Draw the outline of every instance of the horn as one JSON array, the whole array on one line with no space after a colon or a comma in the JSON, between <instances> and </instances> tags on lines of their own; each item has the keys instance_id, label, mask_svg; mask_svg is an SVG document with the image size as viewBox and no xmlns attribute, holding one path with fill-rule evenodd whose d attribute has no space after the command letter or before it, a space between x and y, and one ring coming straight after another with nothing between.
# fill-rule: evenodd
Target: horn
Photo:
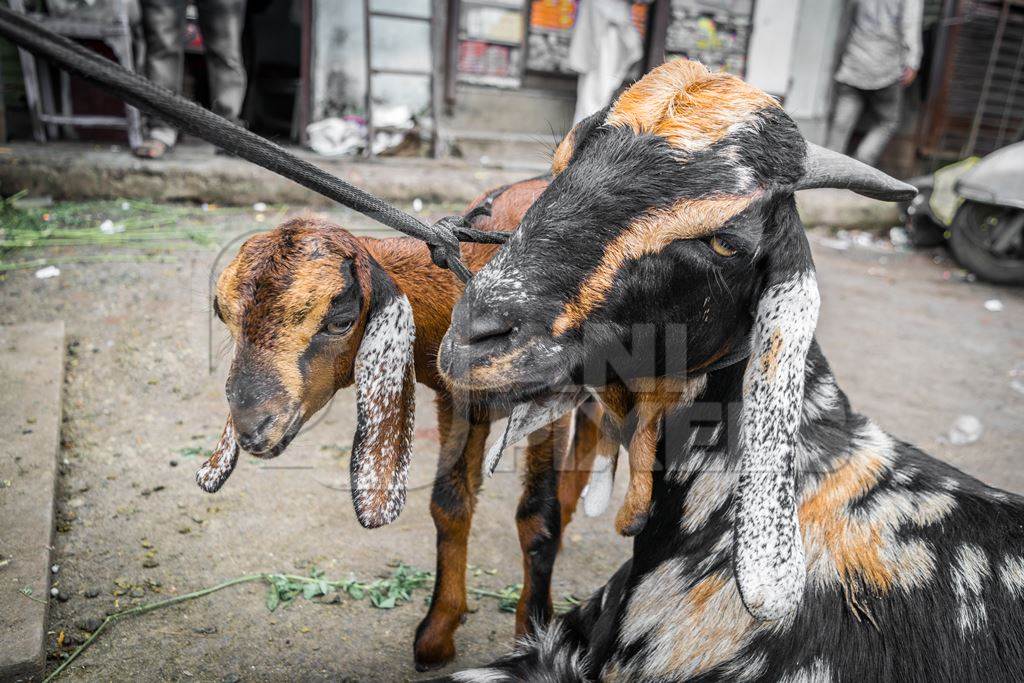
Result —
<instances>
[{"instance_id":1,"label":"horn","mask_svg":"<svg viewBox=\"0 0 1024 683\"><path fill-rule=\"evenodd\" d=\"M898 180L870 166L845 155L808 142L803 175L794 186L795 190L822 188L834 188L851 190L865 196L884 201L907 201L917 195L917 189L911 185Z\"/></svg>"}]
</instances>

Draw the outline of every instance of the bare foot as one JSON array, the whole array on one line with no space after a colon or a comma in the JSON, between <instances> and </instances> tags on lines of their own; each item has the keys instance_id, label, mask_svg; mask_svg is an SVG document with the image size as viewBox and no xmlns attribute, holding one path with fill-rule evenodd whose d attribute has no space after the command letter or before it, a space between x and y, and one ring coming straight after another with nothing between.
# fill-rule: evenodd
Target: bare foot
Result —
<instances>
[{"instance_id":1,"label":"bare foot","mask_svg":"<svg viewBox=\"0 0 1024 683\"><path fill-rule=\"evenodd\" d=\"M134 155L139 158L148 159L158 159L164 156L170 149L166 144L158 140L152 139L148 139L132 150Z\"/></svg>"}]
</instances>

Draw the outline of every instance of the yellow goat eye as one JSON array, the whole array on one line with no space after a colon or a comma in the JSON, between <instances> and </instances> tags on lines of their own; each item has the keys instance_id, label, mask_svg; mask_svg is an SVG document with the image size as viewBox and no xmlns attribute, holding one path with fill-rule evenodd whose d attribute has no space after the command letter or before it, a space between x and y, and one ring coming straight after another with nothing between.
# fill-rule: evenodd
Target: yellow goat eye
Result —
<instances>
[{"instance_id":1,"label":"yellow goat eye","mask_svg":"<svg viewBox=\"0 0 1024 683\"><path fill-rule=\"evenodd\" d=\"M716 236L712 236L709 242L710 246L718 255L725 257L730 257L736 254L736 249L723 240Z\"/></svg>"},{"instance_id":2,"label":"yellow goat eye","mask_svg":"<svg viewBox=\"0 0 1024 683\"><path fill-rule=\"evenodd\" d=\"M326 325L324 329L325 332L330 335L342 335L348 332L352 328L353 324L351 321L343 321L341 322L331 322Z\"/></svg>"}]
</instances>

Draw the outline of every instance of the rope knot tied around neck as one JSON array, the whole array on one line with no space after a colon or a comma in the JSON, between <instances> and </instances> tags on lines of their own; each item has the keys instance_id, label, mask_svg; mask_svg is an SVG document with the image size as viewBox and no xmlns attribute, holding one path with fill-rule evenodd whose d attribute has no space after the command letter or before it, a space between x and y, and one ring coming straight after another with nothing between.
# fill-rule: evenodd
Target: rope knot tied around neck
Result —
<instances>
[{"instance_id":1,"label":"rope knot tied around neck","mask_svg":"<svg viewBox=\"0 0 1024 683\"><path fill-rule=\"evenodd\" d=\"M492 244L502 244L508 239L509 233L501 232L488 232L472 228L472 221L479 217L491 215L492 198L488 197L485 201L464 215L444 216L430 226L432 236L427 241L432 261L437 267L450 269L464 284L472 277L472 273L462 261L461 252L461 242L470 242Z\"/></svg>"}]
</instances>

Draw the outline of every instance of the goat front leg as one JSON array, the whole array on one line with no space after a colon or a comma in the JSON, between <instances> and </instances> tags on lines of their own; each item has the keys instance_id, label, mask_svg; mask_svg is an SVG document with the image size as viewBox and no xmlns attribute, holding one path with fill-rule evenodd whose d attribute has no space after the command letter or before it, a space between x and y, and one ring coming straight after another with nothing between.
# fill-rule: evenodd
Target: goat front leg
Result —
<instances>
[{"instance_id":1,"label":"goat front leg","mask_svg":"<svg viewBox=\"0 0 1024 683\"><path fill-rule=\"evenodd\" d=\"M417 670L423 671L442 666L456 657L454 634L467 612L466 593L467 546L477 493L481 482L481 469L483 452L490 425L486 422L475 423L455 412L450 397L439 395L437 400L440 453L430 508L436 531L436 571L433 595L429 611L417 628L414 649L414 658Z\"/></svg>"},{"instance_id":2,"label":"goat front leg","mask_svg":"<svg viewBox=\"0 0 1024 683\"><path fill-rule=\"evenodd\" d=\"M536 626L545 626L553 615L551 582L555 560L560 546L562 526L561 506L559 500L559 468L567 450L571 415L565 415L549 425L529 435L526 456L526 473L524 479L524 488L517 511L516 520L523 557L524 581L516 612L516 637L532 634Z\"/></svg>"}]
</instances>

